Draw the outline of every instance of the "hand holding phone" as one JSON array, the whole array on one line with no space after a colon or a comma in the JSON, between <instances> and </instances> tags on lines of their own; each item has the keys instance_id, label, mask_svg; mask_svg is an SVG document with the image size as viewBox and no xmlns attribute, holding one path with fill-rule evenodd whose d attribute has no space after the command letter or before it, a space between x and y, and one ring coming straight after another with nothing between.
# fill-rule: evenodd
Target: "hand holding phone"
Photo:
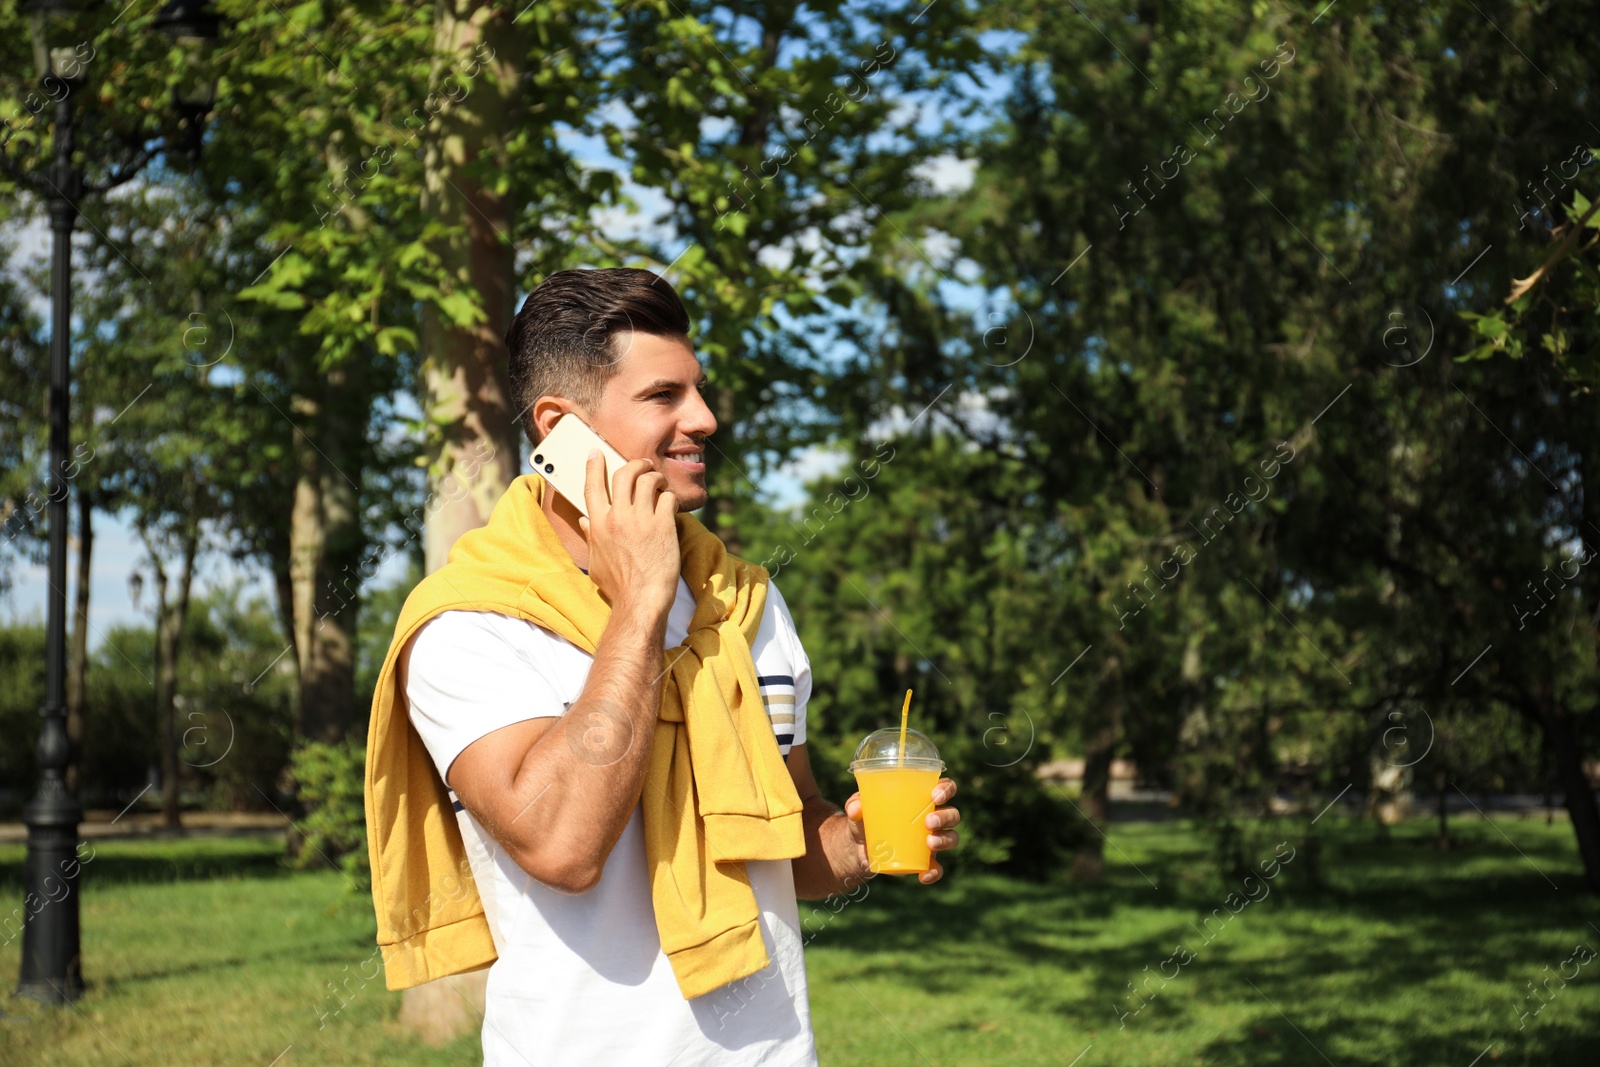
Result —
<instances>
[{"instance_id":1,"label":"hand holding phone","mask_svg":"<svg viewBox=\"0 0 1600 1067\"><path fill-rule=\"evenodd\" d=\"M677 593L681 566L676 526L677 502L651 460L628 461L575 414L563 415L533 451L534 468L582 514L578 524L588 546L587 572L611 607L642 617L654 617L669 611Z\"/></svg>"}]
</instances>

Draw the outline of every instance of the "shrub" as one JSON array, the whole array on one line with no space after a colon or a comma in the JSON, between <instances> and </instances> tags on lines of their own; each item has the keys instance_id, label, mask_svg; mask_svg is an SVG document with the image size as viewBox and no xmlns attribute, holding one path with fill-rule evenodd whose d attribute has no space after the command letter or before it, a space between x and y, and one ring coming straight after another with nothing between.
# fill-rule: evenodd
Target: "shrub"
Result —
<instances>
[{"instance_id":1,"label":"shrub","mask_svg":"<svg viewBox=\"0 0 1600 1067\"><path fill-rule=\"evenodd\" d=\"M350 738L338 743L310 742L299 745L291 755L290 768L307 815L298 824L305 838L292 863L301 868L332 862L342 869L360 891L371 887L364 803L365 739Z\"/></svg>"}]
</instances>

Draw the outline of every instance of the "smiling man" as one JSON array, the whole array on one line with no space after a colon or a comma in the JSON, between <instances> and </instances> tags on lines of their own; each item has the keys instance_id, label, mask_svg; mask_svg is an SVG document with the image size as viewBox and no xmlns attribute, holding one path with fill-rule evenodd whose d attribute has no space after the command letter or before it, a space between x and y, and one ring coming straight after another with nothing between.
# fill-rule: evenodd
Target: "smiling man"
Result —
<instances>
[{"instance_id":1,"label":"smiling man","mask_svg":"<svg viewBox=\"0 0 1600 1067\"><path fill-rule=\"evenodd\" d=\"M857 794L840 810L820 796L806 756L806 711L813 675L785 602L763 569L737 559L689 513L708 501L704 452L718 425L702 395L706 378L689 342L689 317L673 288L648 270L614 269L555 273L529 295L507 335L513 395L534 444L565 414L580 416L629 461L607 484L598 452L588 458L585 517L534 474L516 480L484 528L463 536L444 566L408 598L375 698L369 748L367 799L377 913L391 989L493 963L488 977L482 1047L486 1064L794 1065L815 1063L797 900L843 893L869 877ZM938 852L957 845L958 810L939 805L926 819L930 846ZM955 783L941 778L931 799L943 806L955 793ZM466 863L475 886L457 893L453 871ZM453 826L433 814L448 804ZM937 861L921 882L940 879Z\"/></svg>"}]
</instances>

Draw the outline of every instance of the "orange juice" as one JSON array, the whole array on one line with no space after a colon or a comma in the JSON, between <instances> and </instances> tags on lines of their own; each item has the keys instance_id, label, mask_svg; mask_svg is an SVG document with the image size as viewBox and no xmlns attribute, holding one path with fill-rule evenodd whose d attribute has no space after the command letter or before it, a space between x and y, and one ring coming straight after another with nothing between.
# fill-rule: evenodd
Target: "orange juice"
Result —
<instances>
[{"instance_id":1,"label":"orange juice","mask_svg":"<svg viewBox=\"0 0 1600 1067\"><path fill-rule=\"evenodd\" d=\"M940 769L889 766L878 768L857 768L855 776L860 794L870 869L875 873L919 873L931 869L931 854L927 839L930 833L925 822L926 816L934 810L932 795L940 776Z\"/></svg>"}]
</instances>

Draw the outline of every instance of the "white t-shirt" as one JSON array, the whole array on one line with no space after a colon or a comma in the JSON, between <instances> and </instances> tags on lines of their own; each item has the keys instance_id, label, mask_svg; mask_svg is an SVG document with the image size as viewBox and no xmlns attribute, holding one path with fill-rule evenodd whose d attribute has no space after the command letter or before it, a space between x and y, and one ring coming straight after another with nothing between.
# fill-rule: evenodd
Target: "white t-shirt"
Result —
<instances>
[{"instance_id":1,"label":"white t-shirt","mask_svg":"<svg viewBox=\"0 0 1600 1067\"><path fill-rule=\"evenodd\" d=\"M751 861L745 865L760 913L759 924L771 963L764 971L685 1001L659 942L646 863L641 810L637 804L595 887L580 895L549 888L522 870L450 792L498 957L488 973L482 1043L486 1067L538 1067L577 1064L626 1064L630 1067L794 1067L817 1064L791 861ZM478 738L519 721L561 714L582 692L593 657L557 635L519 619L486 612L448 611L424 624L400 662L411 719L444 780L456 756ZM810 668L786 605L774 584L769 586L766 608L752 652L764 702L782 753L805 741L805 706L811 690ZM666 648L682 644L696 604L682 579L666 628Z\"/></svg>"}]
</instances>

